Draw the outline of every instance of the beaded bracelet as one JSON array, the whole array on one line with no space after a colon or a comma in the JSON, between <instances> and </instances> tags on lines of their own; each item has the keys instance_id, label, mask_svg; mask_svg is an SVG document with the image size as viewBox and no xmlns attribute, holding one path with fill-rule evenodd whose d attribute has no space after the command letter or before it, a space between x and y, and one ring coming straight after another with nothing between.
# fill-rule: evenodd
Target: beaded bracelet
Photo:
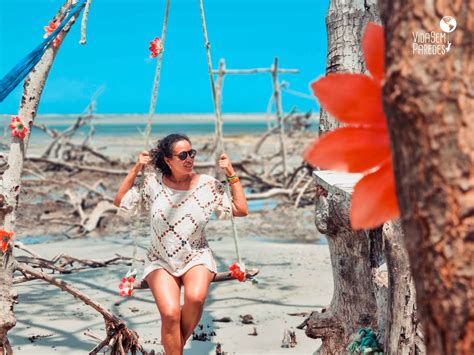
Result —
<instances>
[{"instance_id":1,"label":"beaded bracelet","mask_svg":"<svg viewBox=\"0 0 474 355\"><path fill-rule=\"evenodd\" d=\"M227 181L229 182L229 185L232 185L240 181L240 180L237 176L235 179Z\"/></svg>"},{"instance_id":2,"label":"beaded bracelet","mask_svg":"<svg viewBox=\"0 0 474 355\"><path fill-rule=\"evenodd\" d=\"M227 178L227 181L230 182L228 183L232 185L234 183L238 182L239 180L238 176L234 174L234 175Z\"/></svg>"}]
</instances>

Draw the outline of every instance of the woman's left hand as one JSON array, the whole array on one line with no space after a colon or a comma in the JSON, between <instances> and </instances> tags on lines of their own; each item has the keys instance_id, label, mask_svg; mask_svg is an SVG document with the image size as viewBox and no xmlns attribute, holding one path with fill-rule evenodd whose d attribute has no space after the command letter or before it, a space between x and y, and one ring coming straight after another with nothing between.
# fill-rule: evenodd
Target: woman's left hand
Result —
<instances>
[{"instance_id":1,"label":"woman's left hand","mask_svg":"<svg viewBox=\"0 0 474 355\"><path fill-rule=\"evenodd\" d=\"M223 153L224 154L221 154L219 161L219 167L224 170L227 176L233 176L235 173L230 160L228 156L227 155Z\"/></svg>"}]
</instances>

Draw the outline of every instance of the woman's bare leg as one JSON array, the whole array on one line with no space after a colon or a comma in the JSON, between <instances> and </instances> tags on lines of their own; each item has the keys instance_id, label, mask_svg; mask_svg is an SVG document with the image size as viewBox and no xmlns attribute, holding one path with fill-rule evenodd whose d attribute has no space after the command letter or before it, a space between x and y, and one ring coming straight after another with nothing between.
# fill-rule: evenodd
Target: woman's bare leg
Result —
<instances>
[{"instance_id":1,"label":"woman's bare leg","mask_svg":"<svg viewBox=\"0 0 474 355\"><path fill-rule=\"evenodd\" d=\"M201 318L202 313L209 286L214 276L214 275L208 268L203 265L196 265L189 270L181 277L184 287L184 303L181 312L181 331L183 339L183 347Z\"/></svg>"},{"instance_id":2,"label":"woman's bare leg","mask_svg":"<svg viewBox=\"0 0 474 355\"><path fill-rule=\"evenodd\" d=\"M154 297L161 316L162 325L161 330L161 341L165 351L166 355L181 355L183 346L182 343L182 337L180 325L181 318L180 299L180 292L181 282L180 278L175 277L163 269L159 269L148 275L146 279Z\"/></svg>"}]
</instances>

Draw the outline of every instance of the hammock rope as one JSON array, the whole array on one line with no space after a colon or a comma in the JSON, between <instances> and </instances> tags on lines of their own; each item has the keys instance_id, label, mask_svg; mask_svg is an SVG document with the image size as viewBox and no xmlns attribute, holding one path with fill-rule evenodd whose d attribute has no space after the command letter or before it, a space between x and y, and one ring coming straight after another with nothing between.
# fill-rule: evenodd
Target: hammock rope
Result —
<instances>
[{"instance_id":1,"label":"hammock rope","mask_svg":"<svg viewBox=\"0 0 474 355\"><path fill-rule=\"evenodd\" d=\"M79 0L76 4L71 6L66 12L65 18L61 22L59 26L39 45L11 69L0 81L0 102L2 102L18 85L31 71L41 59L47 49L73 16L79 13L85 5L86 0Z\"/></svg>"}]
</instances>

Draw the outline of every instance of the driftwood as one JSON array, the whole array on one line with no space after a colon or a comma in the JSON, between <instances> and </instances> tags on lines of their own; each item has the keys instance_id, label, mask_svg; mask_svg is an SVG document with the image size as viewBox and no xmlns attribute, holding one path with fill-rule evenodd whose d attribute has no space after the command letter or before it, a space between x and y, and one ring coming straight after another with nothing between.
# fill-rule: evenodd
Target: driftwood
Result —
<instances>
[{"instance_id":1,"label":"driftwood","mask_svg":"<svg viewBox=\"0 0 474 355\"><path fill-rule=\"evenodd\" d=\"M32 267L22 263L14 262L14 268L24 274L29 275L37 279L41 279L57 287L79 299L85 304L91 307L98 312L101 313L104 318L106 330L106 338L91 351L91 354L96 354L107 345L112 354L126 354L129 350L133 353L139 351L143 354L147 354L143 347L139 342L137 333L127 328L126 324L121 320L112 314L84 293L64 281L53 277Z\"/></svg>"},{"instance_id":2,"label":"driftwood","mask_svg":"<svg viewBox=\"0 0 474 355\"><path fill-rule=\"evenodd\" d=\"M68 274L90 268L106 267L109 265L124 263L131 264L133 258L123 256L116 253L114 257L103 260L99 260L81 259L63 254L59 254L50 260L44 258L37 254L37 253L20 242L15 242L15 247L26 252L31 255L30 257L26 256L18 256L16 259L18 263L27 264L36 267L36 268L47 269L63 274ZM235 280L231 275L230 271L217 273L212 282L218 282ZM246 279L251 280L259 273L259 270L254 268L246 269ZM24 277L17 277L14 281L15 284L35 279L38 277L34 275L29 277L25 275ZM141 282L137 281L134 286L135 289L145 289L149 288L148 284L145 281ZM145 263L143 259L135 259L139 262ZM73 267L74 264L83 265L79 267Z\"/></svg>"}]
</instances>

